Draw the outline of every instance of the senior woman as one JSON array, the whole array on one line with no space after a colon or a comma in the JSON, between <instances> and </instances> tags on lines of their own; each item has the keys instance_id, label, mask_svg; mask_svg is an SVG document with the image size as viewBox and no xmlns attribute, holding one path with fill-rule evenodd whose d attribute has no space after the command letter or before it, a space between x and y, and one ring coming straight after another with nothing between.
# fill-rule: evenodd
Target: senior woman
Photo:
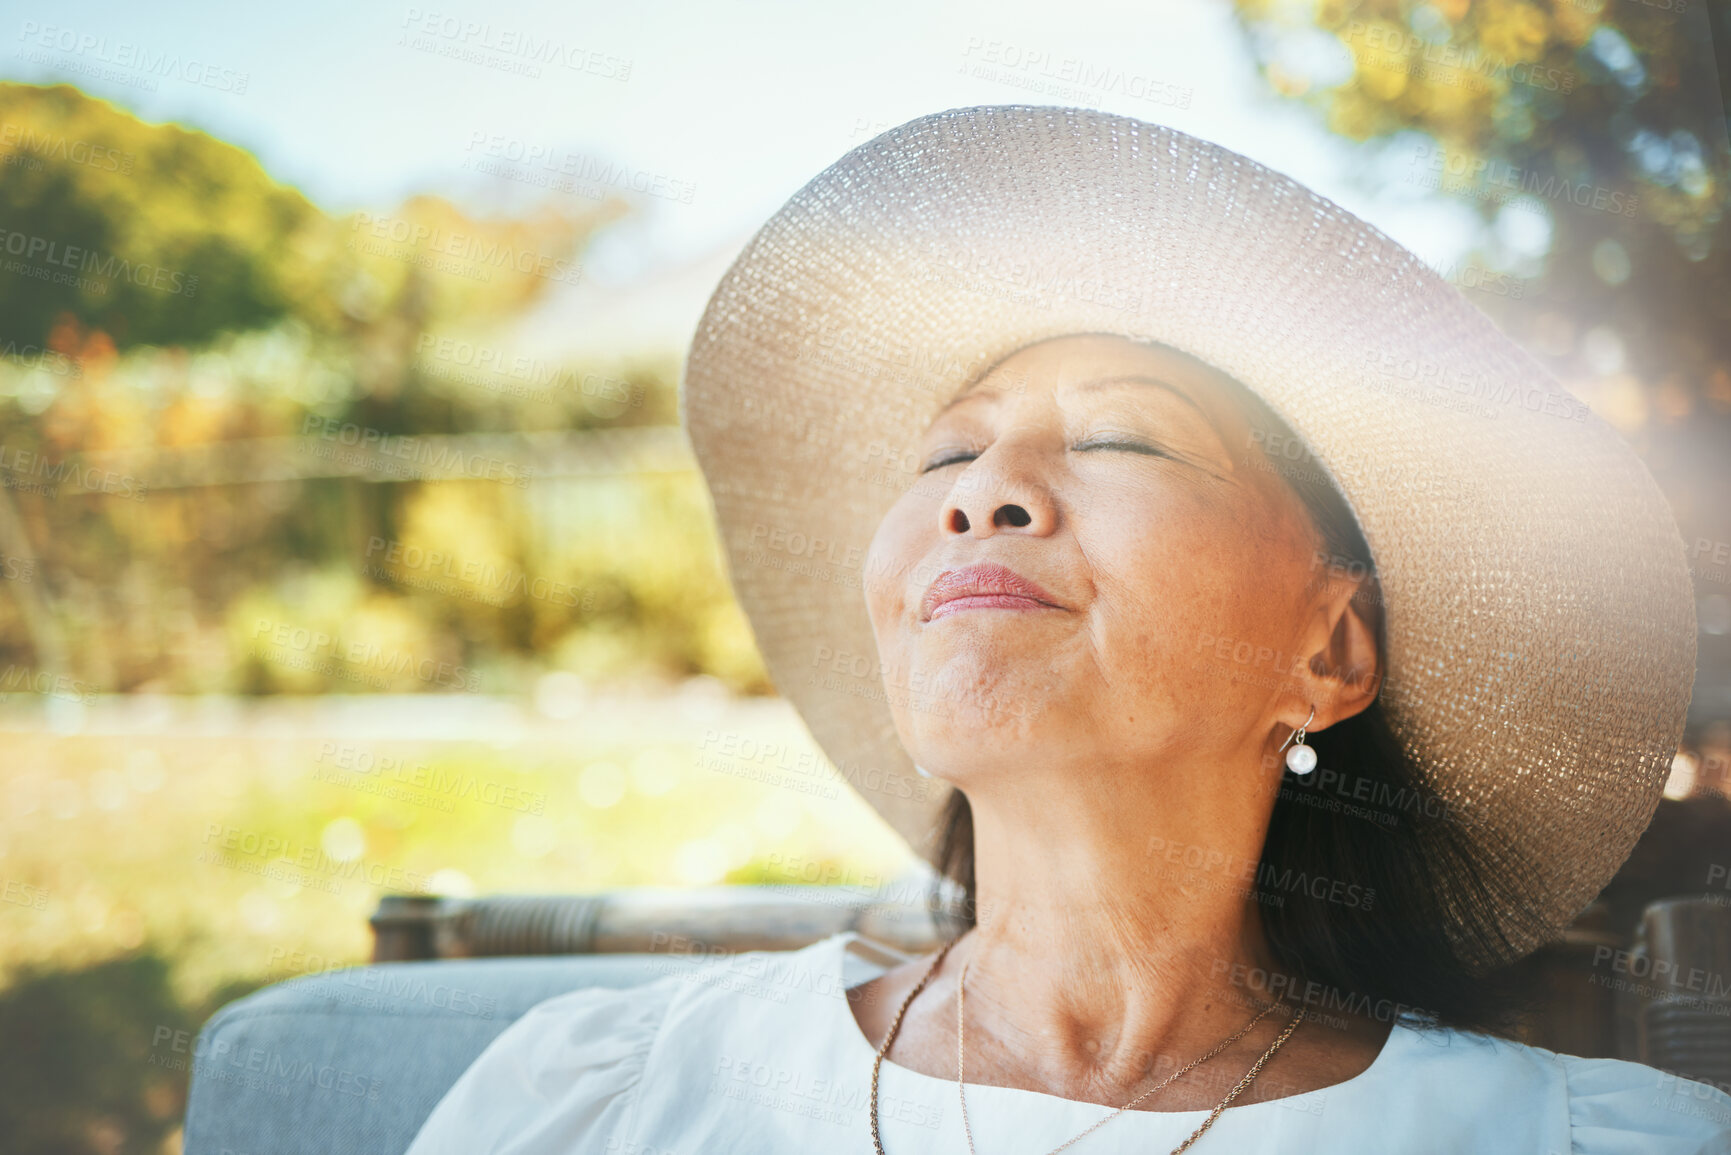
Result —
<instances>
[{"instance_id":1,"label":"senior woman","mask_svg":"<svg viewBox=\"0 0 1731 1155\"><path fill-rule=\"evenodd\" d=\"M962 932L926 957L897 957L853 933L623 990L581 990L546 1001L500 1035L432 1112L410 1154L1154 1151L1581 1153L1731 1152L1731 1096L1677 1095L1678 1079L1635 1063L1561 1056L1511 1040L1506 966L1559 932L1614 874L1652 814L1680 734L1695 661L1693 604L1679 533L1654 483L1628 448L1437 276L1376 230L1278 174L1184 133L1091 110L993 105L922 117L858 147L799 192L750 243L711 298L686 365L684 415L714 500L738 592L775 680L851 783L966 895Z\"/></svg>"}]
</instances>

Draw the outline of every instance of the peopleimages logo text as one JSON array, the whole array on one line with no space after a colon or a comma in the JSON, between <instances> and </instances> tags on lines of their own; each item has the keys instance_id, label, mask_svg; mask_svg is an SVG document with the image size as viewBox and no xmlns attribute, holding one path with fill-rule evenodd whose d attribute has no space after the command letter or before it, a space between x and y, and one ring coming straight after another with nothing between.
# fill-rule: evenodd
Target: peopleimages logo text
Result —
<instances>
[{"instance_id":1,"label":"peopleimages logo text","mask_svg":"<svg viewBox=\"0 0 1731 1155\"><path fill-rule=\"evenodd\" d=\"M111 254L105 255L99 251L21 232L0 228L0 250L7 255L109 280L119 280L173 294L191 296L196 292L197 278L147 262L136 262Z\"/></svg>"},{"instance_id":2,"label":"peopleimages logo text","mask_svg":"<svg viewBox=\"0 0 1731 1155\"><path fill-rule=\"evenodd\" d=\"M351 230L382 242L390 242L495 268L508 268L518 273L574 285L582 279L582 265L565 258L528 249L521 249L478 235L451 231L441 227L407 219L356 212L351 216Z\"/></svg>"}]
</instances>

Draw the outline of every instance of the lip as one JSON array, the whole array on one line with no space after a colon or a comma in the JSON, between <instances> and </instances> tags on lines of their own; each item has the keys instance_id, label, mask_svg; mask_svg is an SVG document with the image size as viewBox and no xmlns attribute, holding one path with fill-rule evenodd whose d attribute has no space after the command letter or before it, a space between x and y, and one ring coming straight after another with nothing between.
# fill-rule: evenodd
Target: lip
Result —
<instances>
[{"instance_id":1,"label":"lip","mask_svg":"<svg viewBox=\"0 0 1731 1155\"><path fill-rule=\"evenodd\" d=\"M1002 565L991 563L981 563L940 573L927 589L921 603L921 619L927 621L966 609L992 609L1025 610L1065 608L1043 587Z\"/></svg>"}]
</instances>

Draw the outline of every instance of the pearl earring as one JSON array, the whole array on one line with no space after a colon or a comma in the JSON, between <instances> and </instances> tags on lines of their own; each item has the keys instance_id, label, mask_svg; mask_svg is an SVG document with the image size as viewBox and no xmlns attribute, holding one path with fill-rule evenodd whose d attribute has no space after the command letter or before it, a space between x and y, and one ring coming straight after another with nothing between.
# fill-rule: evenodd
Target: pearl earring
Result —
<instances>
[{"instance_id":1,"label":"pearl earring","mask_svg":"<svg viewBox=\"0 0 1731 1155\"><path fill-rule=\"evenodd\" d=\"M1281 750L1286 750L1285 761L1286 767L1298 776L1308 775L1316 768L1317 756L1313 748L1305 745L1307 727L1314 718L1314 708L1312 704L1309 716L1304 724L1296 730L1282 746Z\"/></svg>"}]
</instances>

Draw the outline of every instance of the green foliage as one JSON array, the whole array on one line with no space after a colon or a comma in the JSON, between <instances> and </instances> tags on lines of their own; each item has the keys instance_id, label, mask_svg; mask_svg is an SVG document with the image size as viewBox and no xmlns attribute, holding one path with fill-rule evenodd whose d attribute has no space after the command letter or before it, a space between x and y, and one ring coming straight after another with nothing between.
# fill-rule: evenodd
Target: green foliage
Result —
<instances>
[{"instance_id":1,"label":"green foliage","mask_svg":"<svg viewBox=\"0 0 1731 1155\"><path fill-rule=\"evenodd\" d=\"M145 1155L159 1151L165 1138L177 1128L184 1113L196 1032L213 1009L256 988L257 983L233 983L194 1007L183 1002L170 984L171 961L158 952L144 950L73 969L30 968L17 973L0 997L0 1115L0 1131L10 1155Z\"/></svg>"},{"instance_id":2,"label":"green foliage","mask_svg":"<svg viewBox=\"0 0 1731 1155\"><path fill-rule=\"evenodd\" d=\"M695 471L558 477L521 488L490 482L304 475L312 427L351 425L396 438L574 432L672 424L679 356L536 363L531 380L440 356L441 340L493 343L509 367L528 355L508 344L511 321L570 279L583 244L620 206L478 221L437 197L415 197L390 211L335 219L268 175L246 151L174 125L150 125L70 87L0 87L0 544L0 670L61 674L74 697L95 690L270 694L452 690L435 679L392 673L373 684L368 666L260 638L259 620L484 674L486 692L529 692L550 665L595 680L713 675L742 690L770 689L748 628L728 592L706 497ZM362 960L378 886L335 869L358 864L443 892L705 882L781 844L885 859L901 851L839 782L814 795L757 783L750 763L699 764L705 724L668 722L710 700L599 707L597 724L620 732L603 745L575 726L538 750L364 750L396 759L397 772L343 772L341 742L171 741L161 754L139 742L12 734L0 826L6 877L45 897L43 907L0 906L0 1144L7 1152L138 1153L170 1150L185 1101L190 1039L215 1008L266 981ZM263 856L205 854L234 829L277 837L321 855L360 853L295 879ZM388 562L375 540L455 558L453 567ZM514 798L536 798L533 812L477 796ZM786 742L809 741L785 718Z\"/></svg>"},{"instance_id":3,"label":"green foliage","mask_svg":"<svg viewBox=\"0 0 1731 1155\"><path fill-rule=\"evenodd\" d=\"M319 210L299 192L273 181L247 151L180 126L146 124L104 101L90 98L69 85L46 87L0 83L0 201L7 209L4 271L0 271L0 342L43 347L59 317L66 313L110 334L116 344L201 342L220 332L262 327L292 310L298 285L307 279L307 236L329 227Z\"/></svg>"},{"instance_id":4,"label":"green foliage","mask_svg":"<svg viewBox=\"0 0 1731 1155\"><path fill-rule=\"evenodd\" d=\"M0 82L0 201L7 209L0 251L0 346L75 352L53 338L63 318L104 334L117 349L139 344L196 345L224 333L260 329L292 316L323 332L370 332L363 344L390 349L431 319L509 311L535 300L554 284L579 278L574 251L593 228L623 211L615 201L575 216L546 209L521 220L478 220L438 197L413 197L393 213L330 218L298 191L274 180L246 150L174 124L148 124L69 85L39 86Z\"/></svg>"},{"instance_id":5,"label":"green foliage","mask_svg":"<svg viewBox=\"0 0 1731 1155\"><path fill-rule=\"evenodd\" d=\"M1516 276L1525 290L1473 298L1575 382L1628 367L1657 395L1631 399L1628 383L1609 384L1603 408L1628 431L1644 426L1652 410L1679 422L1702 406L1731 415L1731 266L1724 206L1731 178L1724 112L1731 76L1714 65L1711 42L1731 29L1708 27L1724 7L1669 0L1440 1L1332 0L1295 7L1238 0L1239 12L1264 75L1278 92L1316 107L1332 131L1357 141L1403 143L1403 134L1425 133L1437 142L1417 157L1372 169L1380 182L1394 172L1415 193L1428 188L1467 202L1489 220L1530 213L1550 235L1546 252L1535 255L1492 243L1481 256L1492 269ZM1595 328L1615 333L1615 358L1582 337Z\"/></svg>"},{"instance_id":6,"label":"green foliage","mask_svg":"<svg viewBox=\"0 0 1731 1155\"><path fill-rule=\"evenodd\" d=\"M9 273L0 236L0 373L0 420L6 424L0 505L15 502L23 539L11 541L0 517L0 558L34 557L30 599L0 596L0 664L63 669L82 689L265 693L453 690L458 682L355 669L325 653L261 652L252 632L261 618L485 676L461 687L521 692L549 662L594 678L717 675L741 690L769 689L749 631L727 592L706 499L695 473L539 480L527 488L480 482L320 475L309 429L365 428L375 440L614 429L675 423L678 352L566 362L520 346L511 325L526 309L581 276L580 248L621 206L585 204L577 215L545 208L514 218L476 220L438 197L414 196L392 210L333 218L269 177L245 150L172 125L149 125L67 86L0 85L0 225L22 233L194 269L197 291L177 294L124 282L100 292ZM429 566L382 564L373 542L400 543L454 560L456 579ZM86 464L112 487L52 484ZM223 465L212 452L238 440L255 447ZM119 465L94 463L115 450L131 454Z\"/></svg>"}]
</instances>

